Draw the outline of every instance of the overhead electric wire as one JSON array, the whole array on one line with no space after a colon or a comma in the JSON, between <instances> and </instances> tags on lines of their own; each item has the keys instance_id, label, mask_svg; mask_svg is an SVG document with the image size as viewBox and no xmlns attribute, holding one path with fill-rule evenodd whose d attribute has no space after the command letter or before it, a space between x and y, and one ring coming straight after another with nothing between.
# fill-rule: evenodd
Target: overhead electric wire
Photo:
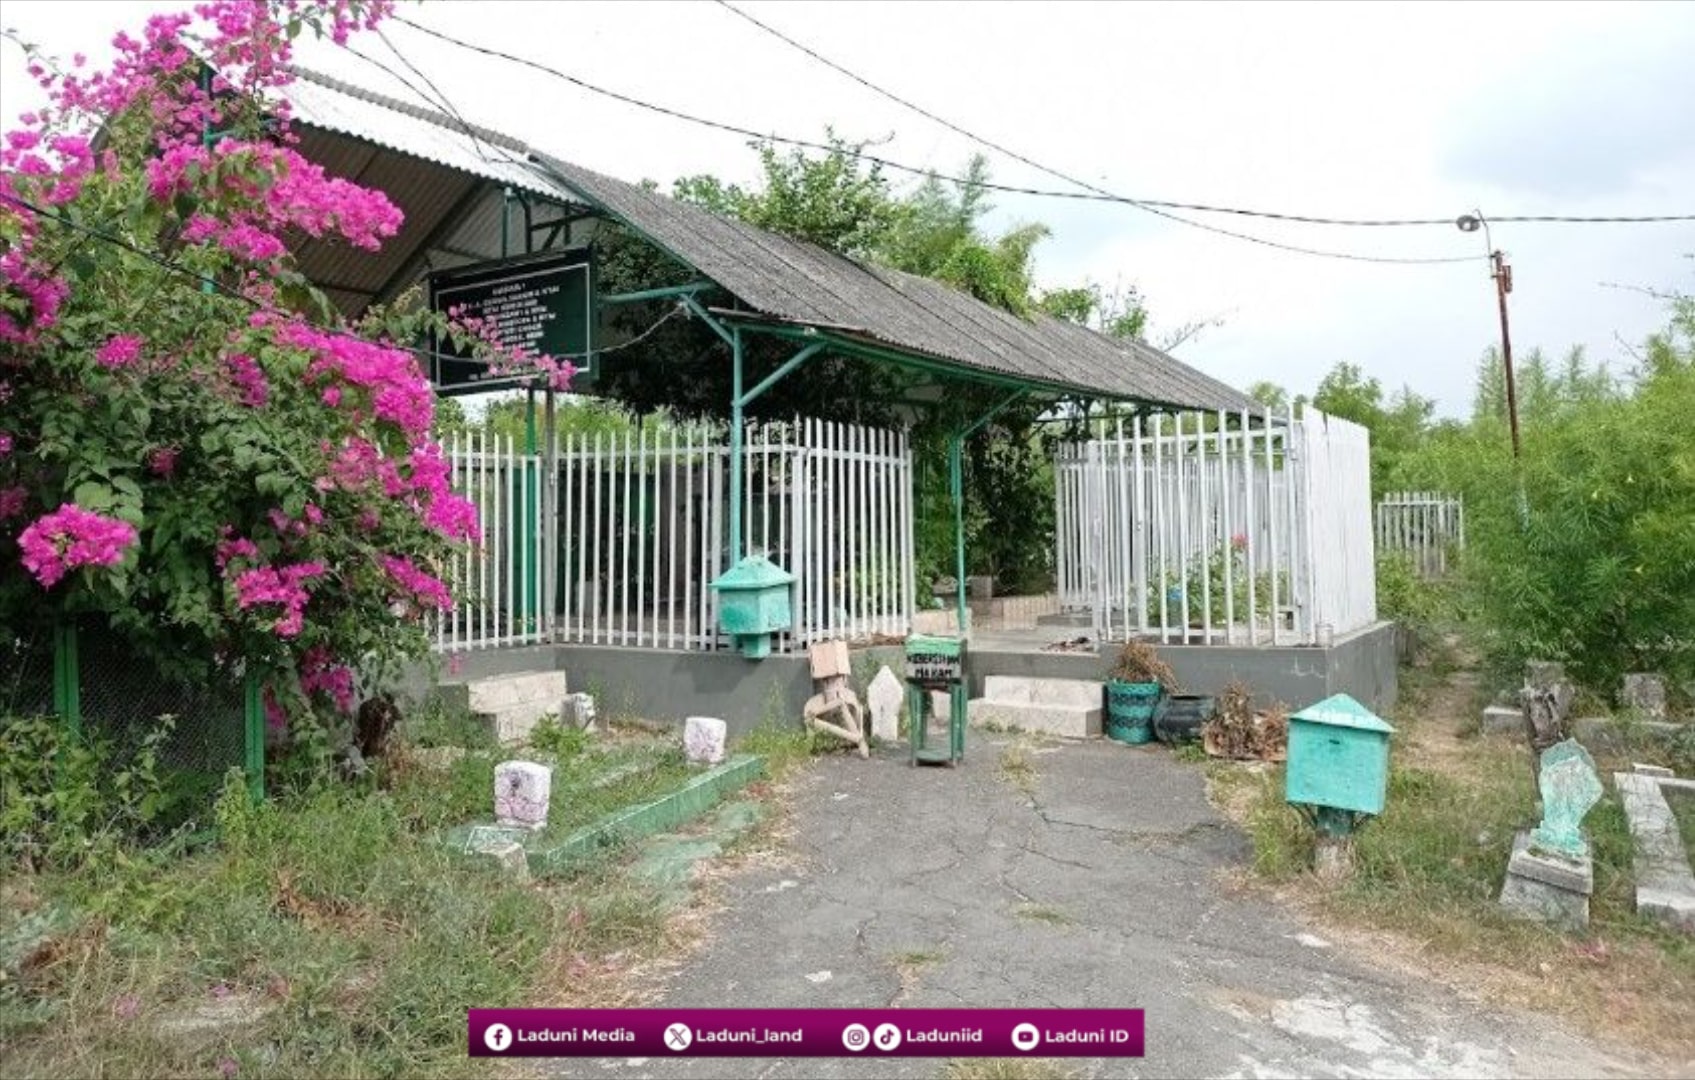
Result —
<instances>
[{"instance_id":1,"label":"overhead electric wire","mask_svg":"<svg viewBox=\"0 0 1695 1080\"><path fill-rule=\"evenodd\" d=\"M1479 261L1484 256L1406 257L1371 255L1307 248L1237 232L1181 217L1146 201L1136 200L1097 190L1086 192L1065 192L1022 187L947 175L861 151L854 152L858 158L890 169L970 187L1011 194L1125 204L1189 226L1279 250L1308 255L1374 263L1418 265L1469 263ZM839 149L823 143L760 132L694 115L600 86L541 63L491 47L474 44L397 15L392 18L423 33L466 50L502 59L547 74L590 92L658 114L753 139L830 152ZM1445 218L1442 224L1453 224Z\"/></svg>"},{"instance_id":2,"label":"overhead electric wire","mask_svg":"<svg viewBox=\"0 0 1695 1080\"><path fill-rule=\"evenodd\" d=\"M725 0L715 0L721 7L818 62L888 100L985 147L1064 182L1072 184L1106 200L1126 202L1132 205L1235 215L1305 224L1378 227L1415 226L1451 226L1456 220L1450 217L1394 218L1345 218L1305 215L1215 205L1134 198L1122 196L1076 178L964 128L872 82ZM1491 223L1659 223L1695 221L1695 214L1671 215L1601 216L1538 215L1490 216ZM1064 198L1068 193L1052 192L1045 194Z\"/></svg>"},{"instance_id":3,"label":"overhead electric wire","mask_svg":"<svg viewBox=\"0 0 1695 1080\"><path fill-rule=\"evenodd\" d=\"M1090 190L1084 191L1056 191L952 176L859 150L856 156L875 165L910 174L1003 193L1038 197L1125 204L1195 227L1250 242L1297 253L1380 263L1429 264L1476 262L1485 256L1414 258L1368 255L1306 248L1233 231L1168 213L1165 208L1222 213L1307 224L1346 226L1452 226L1455 220L1446 217L1363 219L1301 215L1162 200L1139 199L1118 195L1057 173L1037 163L1030 164ZM523 66L561 80L579 88L646 111L751 139L829 152L840 148L816 141L762 132L650 102L588 81L545 64L492 47L475 44L397 14L396 21L453 46ZM1638 223L1695 221L1693 215L1606 216L1506 215L1490 217L1493 222L1583 223ZM976 139L993 149L1027 160L987 140Z\"/></svg>"},{"instance_id":4,"label":"overhead electric wire","mask_svg":"<svg viewBox=\"0 0 1695 1080\"><path fill-rule=\"evenodd\" d=\"M246 304L260 312L286 318L299 314L266 303L186 266L171 260L159 252L138 245L121 236L81 223L15 195L0 193L0 203L7 203L31 213L39 219L63 226L95 239L121 248L143 258L169 272L192 281L200 287L209 285L216 292ZM670 320L685 312L686 308L680 302L630 340L586 353L549 354L552 359L572 362L610 354L638 345ZM402 344L391 340L381 343L388 347L407 352L421 358L465 361L462 355ZM371 339L333 327L315 327L333 336L368 344L372 343ZM536 373L521 373L510 376L516 378Z\"/></svg>"}]
</instances>

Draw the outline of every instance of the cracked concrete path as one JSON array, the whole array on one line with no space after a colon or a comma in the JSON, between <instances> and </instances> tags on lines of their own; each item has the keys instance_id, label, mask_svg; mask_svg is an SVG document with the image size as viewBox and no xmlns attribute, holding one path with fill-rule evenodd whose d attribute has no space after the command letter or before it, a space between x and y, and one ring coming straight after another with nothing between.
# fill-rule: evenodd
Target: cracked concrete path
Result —
<instances>
[{"instance_id":1,"label":"cracked concrete path","mask_svg":"<svg viewBox=\"0 0 1695 1080\"><path fill-rule=\"evenodd\" d=\"M1027 748L1034 772L1028 793L1008 784L997 763L1008 738L973 733L970 761L958 769L912 769L897 753L824 758L797 781L792 857L784 865L748 868L729 881L706 946L672 977L660 1004L681 1007L1140 1007L1146 1009L1147 1055L1145 1059L1072 1059L1061 1066L1068 1074L1095 1077L1469 1077L1633 1075L1633 1068L1539 1016L1485 1012L1435 983L1372 967L1369 957L1347 956L1264 898L1228 894L1220 877L1249 856L1247 839L1207 804L1202 776L1158 749L1134 749L1099 741ZM554 1061L554 1075L576 1077L937 1077L938 1059L608 1059Z\"/></svg>"}]
</instances>

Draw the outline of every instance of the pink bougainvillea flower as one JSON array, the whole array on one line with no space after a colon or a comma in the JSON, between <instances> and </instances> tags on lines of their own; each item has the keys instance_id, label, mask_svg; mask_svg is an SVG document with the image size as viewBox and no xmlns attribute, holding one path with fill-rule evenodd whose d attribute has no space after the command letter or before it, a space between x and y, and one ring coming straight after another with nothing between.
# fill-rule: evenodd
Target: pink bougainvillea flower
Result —
<instances>
[{"instance_id":1,"label":"pink bougainvillea flower","mask_svg":"<svg viewBox=\"0 0 1695 1080\"><path fill-rule=\"evenodd\" d=\"M438 579L415 566L409 558L386 555L380 558L380 562L391 577L411 594L411 598L425 606L443 609L451 606L451 596L446 586Z\"/></svg>"},{"instance_id":2,"label":"pink bougainvillea flower","mask_svg":"<svg viewBox=\"0 0 1695 1080\"><path fill-rule=\"evenodd\" d=\"M279 605L283 612L273 628L280 637L296 637L304 627L304 608L310 597L304 583L328 572L323 563L307 562L281 568L261 567L242 571L234 581L238 607L243 610L260 605Z\"/></svg>"},{"instance_id":3,"label":"pink bougainvillea flower","mask_svg":"<svg viewBox=\"0 0 1695 1080\"><path fill-rule=\"evenodd\" d=\"M51 588L71 570L83 566L112 566L121 561L125 552L137 539L136 529L126 522L103 516L68 503L52 513L42 516L23 531L18 540L24 565L43 587Z\"/></svg>"},{"instance_id":4,"label":"pink bougainvillea flower","mask_svg":"<svg viewBox=\"0 0 1695 1080\"><path fill-rule=\"evenodd\" d=\"M27 498L25 490L19 486L0 488L0 523L9 520L17 516L23 511Z\"/></svg>"},{"instance_id":5,"label":"pink bougainvillea flower","mask_svg":"<svg viewBox=\"0 0 1695 1080\"><path fill-rule=\"evenodd\" d=\"M8 433L4 432L0 432L0 457L4 457L10 454L14 445L13 437Z\"/></svg>"},{"instance_id":6,"label":"pink bougainvillea flower","mask_svg":"<svg viewBox=\"0 0 1695 1080\"><path fill-rule=\"evenodd\" d=\"M176 466L179 450L175 447L161 447L156 449L149 455L148 464L150 471L162 477L169 477L173 475Z\"/></svg>"},{"instance_id":7,"label":"pink bougainvillea flower","mask_svg":"<svg viewBox=\"0 0 1695 1080\"><path fill-rule=\"evenodd\" d=\"M306 694L321 693L328 695L342 713L352 712L354 704L354 674L351 668L334 662L326 648L320 645L307 650L300 662L300 686Z\"/></svg>"},{"instance_id":8,"label":"pink bougainvillea flower","mask_svg":"<svg viewBox=\"0 0 1695 1080\"><path fill-rule=\"evenodd\" d=\"M1239 551L1243 551L1247 549L1249 541L1246 533L1237 533L1232 536L1231 541L1232 547Z\"/></svg>"},{"instance_id":9,"label":"pink bougainvillea flower","mask_svg":"<svg viewBox=\"0 0 1695 1080\"><path fill-rule=\"evenodd\" d=\"M128 366L140 356L144 341L140 336L127 334L113 337L97 350L95 355L98 363L109 369L116 369Z\"/></svg>"},{"instance_id":10,"label":"pink bougainvillea flower","mask_svg":"<svg viewBox=\"0 0 1695 1080\"><path fill-rule=\"evenodd\" d=\"M232 383L238 391L238 399L246 406L256 408L264 406L269 398L269 383L260 367L253 358L244 354L235 354L225 358L225 365Z\"/></svg>"}]
</instances>

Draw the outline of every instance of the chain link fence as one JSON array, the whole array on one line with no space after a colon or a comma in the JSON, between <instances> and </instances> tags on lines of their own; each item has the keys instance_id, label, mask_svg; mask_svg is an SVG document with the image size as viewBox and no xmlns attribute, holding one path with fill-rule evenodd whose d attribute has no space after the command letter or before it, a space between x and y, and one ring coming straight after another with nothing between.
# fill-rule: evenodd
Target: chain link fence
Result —
<instances>
[{"instance_id":1,"label":"chain link fence","mask_svg":"<svg viewBox=\"0 0 1695 1080\"><path fill-rule=\"evenodd\" d=\"M66 725L107 749L106 764L116 770L129 764L166 716L171 730L155 747L157 767L173 804L190 817L207 812L230 767L248 765L246 697L239 674L195 683L168 676L107 627L86 621L72 628L39 631L27 638L0 643L0 724L19 718L57 714Z\"/></svg>"}]
</instances>

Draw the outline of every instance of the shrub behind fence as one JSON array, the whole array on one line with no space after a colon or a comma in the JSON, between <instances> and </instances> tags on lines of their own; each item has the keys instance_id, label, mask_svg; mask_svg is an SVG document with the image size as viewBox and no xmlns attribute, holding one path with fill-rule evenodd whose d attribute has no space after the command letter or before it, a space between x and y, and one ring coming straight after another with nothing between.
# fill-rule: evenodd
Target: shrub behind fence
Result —
<instances>
[{"instance_id":1,"label":"shrub behind fence","mask_svg":"<svg viewBox=\"0 0 1695 1080\"><path fill-rule=\"evenodd\" d=\"M172 731L156 748L159 767L181 815L198 816L208 809L229 767L249 765L247 703L241 676L227 673L198 685L166 675L105 626L87 620L70 630L42 630L27 638L0 644L0 725L17 718L56 714L67 727L108 748L108 764L117 769L129 763L163 716L173 717Z\"/></svg>"}]
</instances>

